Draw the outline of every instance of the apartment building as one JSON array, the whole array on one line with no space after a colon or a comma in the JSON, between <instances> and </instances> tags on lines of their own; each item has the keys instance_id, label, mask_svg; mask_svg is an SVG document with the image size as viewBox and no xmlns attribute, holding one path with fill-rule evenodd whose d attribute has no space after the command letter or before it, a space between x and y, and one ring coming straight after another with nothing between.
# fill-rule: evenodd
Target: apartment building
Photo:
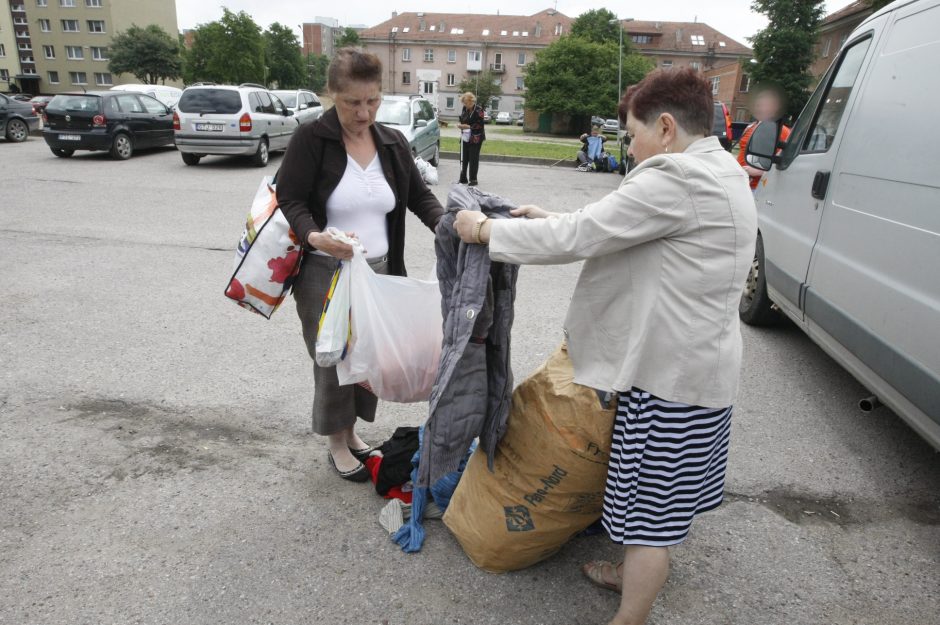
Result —
<instances>
[{"instance_id":1,"label":"apartment building","mask_svg":"<svg viewBox=\"0 0 940 625\"><path fill-rule=\"evenodd\" d=\"M12 78L18 71L19 67L16 41L11 11L6 10L6 6L0 6L0 92L5 92L10 90L10 85Z\"/></svg>"},{"instance_id":2,"label":"apartment building","mask_svg":"<svg viewBox=\"0 0 940 625\"><path fill-rule=\"evenodd\" d=\"M810 69L817 82L821 79L835 58L837 58L840 50L853 30L873 12L867 1L863 0L857 0L827 16L821 23L816 48L816 59Z\"/></svg>"},{"instance_id":3,"label":"apartment building","mask_svg":"<svg viewBox=\"0 0 940 625\"><path fill-rule=\"evenodd\" d=\"M391 19L359 33L364 47L378 55L384 66L383 89L386 93L403 94L419 93L425 95L446 116L457 115L461 106L457 86L466 78L477 78L485 68L493 71L502 86L503 95L490 104L493 111L522 111L524 106L524 67L534 59L535 53L569 32L572 18L550 9L528 16L411 12L392 15Z\"/></svg>"},{"instance_id":4,"label":"apartment building","mask_svg":"<svg viewBox=\"0 0 940 625\"><path fill-rule=\"evenodd\" d=\"M141 26L157 24L173 37L178 37L175 0L7 0L16 42L16 74L11 77L11 82L24 92L50 94L83 89L108 88L112 85L139 81L132 75L112 75L108 67L108 48L113 37L134 24Z\"/></svg>"}]
</instances>

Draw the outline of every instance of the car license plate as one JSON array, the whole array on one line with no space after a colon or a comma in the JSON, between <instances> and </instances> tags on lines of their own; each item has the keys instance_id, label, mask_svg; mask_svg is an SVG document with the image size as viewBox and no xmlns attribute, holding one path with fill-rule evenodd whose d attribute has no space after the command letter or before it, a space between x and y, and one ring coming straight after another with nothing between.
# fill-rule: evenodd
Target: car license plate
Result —
<instances>
[{"instance_id":1,"label":"car license plate","mask_svg":"<svg viewBox=\"0 0 940 625\"><path fill-rule=\"evenodd\" d=\"M195 123L195 130L200 131L222 132L224 129L224 125L215 123Z\"/></svg>"},{"instance_id":2,"label":"car license plate","mask_svg":"<svg viewBox=\"0 0 940 625\"><path fill-rule=\"evenodd\" d=\"M68 141L81 141L81 135L65 134L61 134L57 136L59 140Z\"/></svg>"}]
</instances>

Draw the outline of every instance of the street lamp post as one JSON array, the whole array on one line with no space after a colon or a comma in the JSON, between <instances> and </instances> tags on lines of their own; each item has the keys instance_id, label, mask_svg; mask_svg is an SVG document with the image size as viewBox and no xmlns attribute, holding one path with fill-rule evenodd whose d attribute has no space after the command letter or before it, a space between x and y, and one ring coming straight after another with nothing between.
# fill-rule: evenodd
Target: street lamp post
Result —
<instances>
[{"instance_id":1,"label":"street lamp post","mask_svg":"<svg viewBox=\"0 0 940 625\"><path fill-rule=\"evenodd\" d=\"M628 18L623 20L616 18L608 21L610 23L619 25L619 43L618 66L618 93L617 98L622 97L622 67L623 45L623 22L629 22L634 20L634 18Z\"/></svg>"}]
</instances>

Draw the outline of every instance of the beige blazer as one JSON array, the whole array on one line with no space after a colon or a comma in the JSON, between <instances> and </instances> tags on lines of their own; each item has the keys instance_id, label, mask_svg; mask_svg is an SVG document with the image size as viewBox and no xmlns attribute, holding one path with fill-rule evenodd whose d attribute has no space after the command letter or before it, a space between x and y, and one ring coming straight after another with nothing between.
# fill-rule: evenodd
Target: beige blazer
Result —
<instances>
[{"instance_id":1,"label":"beige blazer","mask_svg":"<svg viewBox=\"0 0 940 625\"><path fill-rule=\"evenodd\" d=\"M576 212L540 219L493 220L489 248L492 260L522 264L560 264L585 259L564 326L577 383L603 390L627 391L636 386L664 400L718 409L732 405L736 395L742 351L738 312L739 299L753 259L757 228L756 208L745 172L714 136L695 141L683 154L664 154L646 160L625 177L618 190Z\"/></svg>"}]
</instances>

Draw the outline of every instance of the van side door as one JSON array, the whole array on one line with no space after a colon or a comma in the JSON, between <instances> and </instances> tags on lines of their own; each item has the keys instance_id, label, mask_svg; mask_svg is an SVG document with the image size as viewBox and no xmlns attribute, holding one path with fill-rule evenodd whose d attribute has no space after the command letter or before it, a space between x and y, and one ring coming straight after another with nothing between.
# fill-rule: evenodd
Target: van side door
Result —
<instances>
[{"instance_id":1,"label":"van side door","mask_svg":"<svg viewBox=\"0 0 940 625\"><path fill-rule=\"evenodd\" d=\"M811 265L805 299L805 316L935 422L932 427L940 433L940 178L940 136L936 124L937 98L940 93L937 60L940 56L940 1L912 3L891 13L894 23L886 24L881 44L859 93L842 145Z\"/></svg>"},{"instance_id":2,"label":"van side door","mask_svg":"<svg viewBox=\"0 0 940 625\"><path fill-rule=\"evenodd\" d=\"M779 171L765 177L756 195L760 234L763 240L765 276L771 299L795 318L802 319L803 291L826 200L825 183L832 172L842 135L841 130L846 121L845 113L853 100L854 87L866 64L872 41L870 34L847 45L825 76L801 114L780 156Z\"/></svg>"}]
</instances>

